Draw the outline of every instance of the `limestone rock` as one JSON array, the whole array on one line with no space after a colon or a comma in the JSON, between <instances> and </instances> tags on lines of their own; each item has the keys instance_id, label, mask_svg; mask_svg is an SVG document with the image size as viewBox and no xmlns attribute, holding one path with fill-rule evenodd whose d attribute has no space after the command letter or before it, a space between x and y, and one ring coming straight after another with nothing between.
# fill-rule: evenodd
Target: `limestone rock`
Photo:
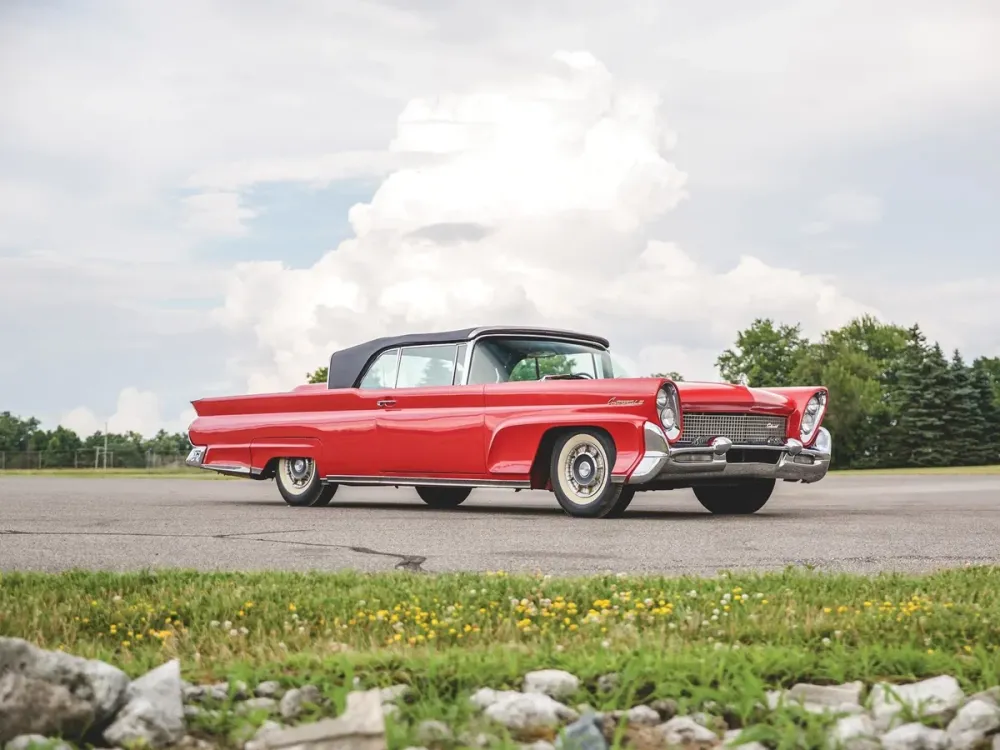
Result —
<instances>
[{"instance_id":1,"label":"limestone rock","mask_svg":"<svg viewBox=\"0 0 1000 750\"><path fill-rule=\"evenodd\" d=\"M0 743L4 743L20 735L31 734L50 736L57 735L77 740L94 726L101 727L112 718L124 701L129 679L122 671L108 664L63 653L43 650L22 639L0 637Z\"/></svg>"},{"instance_id":2,"label":"limestone rock","mask_svg":"<svg viewBox=\"0 0 1000 750\"><path fill-rule=\"evenodd\" d=\"M664 737L668 745L700 745L708 747L719 741L716 733L696 722L693 718L686 716L676 716L657 728Z\"/></svg>"},{"instance_id":3,"label":"limestone rock","mask_svg":"<svg viewBox=\"0 0 1000 750\"><path fill-rule=\"evenodd\" d=\"M405 684L397 684L380 690L380 699L382 703L393 703L405 697L411 690L410 686Z\"/></svg>"},{"instance_id":4,"label":"limestone rock","mask_svg":"<svg viewBox=\"0 0 1000 750\"><path fill-rule=\"evenodd\" d=\"M878 750L881 746L874 723L868 715L861 714L842 717L836 723L830 732L831 745L842 750Z\"/></svg>"},{"instance_id":5,"label":"limestone rock","mask_svg":"<svg viewBox=\"0 0 1000 750\"><path fill-rule=\"evenodd\" d=\"M913 722L899 726L881 737L883 750L946 750L949 745L949 739L947 733L943 730L931 728L918 722Z\"/></svg>"},{"instance_id":6,"label":"limestone rock","mask_svg":"<svg viewBox=\"0 0 1000 750\"><path fill-rule=\"evenodd\" d=\"M504 690L499 691L491 688L481 688L474 693L470 698L470 703L476 708L482 710L502 700L521 695L520 691Z\"/></svg>"},{"instance_id":7,"label":"limestone rock","mask_svg":"<svg viewBox=\"0 0 1000 750\"><path fill-rule=\"evenodd\" d=\"M286 729L269 732L260 738L257 750L275 750L282 748L301 750L386 750L385 726L379 689L348 693L346 709L343 714L334 719L327 719Z\"/></svg>"},{"instance_id":8,"label":"limestone rock","mask_svg":"<svg viewBox=\"0 0 1000 750\"><path fill-rule=\"evenodd\" d=\"M1000 730L1000 707L985 700L973 700L965 704L958 712L947 728L951 750L971 750L981 744L988 735Z\"/></svg>"},{"instance_id":9,"label":"limestone rock","mask_svg":"<svg viewBox=\"0 0 1000 750\"><path fill-rule=\"evenodd\" d=\"M104 733L105 740L119 746L141 741L154 748L175 744L184 736L186 729L179 661L175 659L160 666L134 681L129 688L127 702Z\"/></svg>"},{"instance_id":10,"label":"limestone rock","mask_svg":"<svg viewBox=\"0 0 1000 750\"><path fill-rule=\"evenodd\" d=\"M963 701L964 694L955 677L945 675L910 684L898 685L879 684L874 686L871 692L871 708L877 730L885 731L890 729L901 721L901 712L905 709L914 716L950 720Z\"/></svg>"},{"instance_id":11,"label":"limestone rock","mask_svg":"<svg viewBox=\"0 0 1000 750\"><path fill-rule=\"evenodd\" d=\"M514 693L501 698L487 706L484 713L488 718L506 727L516 733L529 733L544 729L554 729L564 721L575 721L579 716L576 712L543 693Z\"/></svg>"},{"instance_id":12,"label":"limestone rock","mask_svg":"<svg viewBox=\"0 0 1000 750\"><path fill-rule=\"evenodd\" d=\"M573 695L580 688L580 680L574 675L563 670L551 669L530 672L524 676L523 693L538 693L547 695L555 700L563 700Z\"/></svg>"},{"instance_id":13,"label":"limestone rock","mask_svg":"<svg viewBox=\"0 0 1000 750\"><path fill-rule=\"evenodd\" d=\"M638 705L625 712L624 718L629 724L644 725L655 725L661 722L660 714L651 707L644 705Z\"/></svg>"},{"instance_id":14,"label":"limestone rock","mask_svg":"<svg viewBox=\"0 0 1000 750\"><path fill-rule=\"evenodd\" d=\"M281 692L281 686L279 682L271 680L265 681L257 685L254 691L254 696L262 698L277 698Z\"/></svg>"}]
</instances>

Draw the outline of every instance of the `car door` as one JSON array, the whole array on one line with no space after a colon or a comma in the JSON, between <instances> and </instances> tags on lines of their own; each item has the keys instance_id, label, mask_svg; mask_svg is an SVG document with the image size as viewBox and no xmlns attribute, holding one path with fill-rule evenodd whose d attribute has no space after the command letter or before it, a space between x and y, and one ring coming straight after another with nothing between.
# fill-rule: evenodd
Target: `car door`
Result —
<instances>
[{"instance_id":1,"label":"car door","mask_svg":"<svg viewBox=\"0 0 1000 750\"><path fill-rule=\"evenodd\" d=\"M484 386L461 386L466 343L404 347L401 353L395 388L378 399L377 438L383 475L401 477L429 475L458 478L483 475L485 471L485 445Z\"/></svg>"},{"instance_id":2,"label":"car door","mask_svg":"<svg viewBox=\"0 0 1000 750\"><path fill-rule=\"evenodd\" d=\"M381 472L381 451L378 438L377 419L380 404L393 396L399 356L399 347L380 353L367 369L358 388L341 392L331 392L329 399L338 401L339 407L334 418L325 420L323 425L325 453L325 463L329 468L328 475L369 479L379 476Z\"/></svg>"}]
</instances>

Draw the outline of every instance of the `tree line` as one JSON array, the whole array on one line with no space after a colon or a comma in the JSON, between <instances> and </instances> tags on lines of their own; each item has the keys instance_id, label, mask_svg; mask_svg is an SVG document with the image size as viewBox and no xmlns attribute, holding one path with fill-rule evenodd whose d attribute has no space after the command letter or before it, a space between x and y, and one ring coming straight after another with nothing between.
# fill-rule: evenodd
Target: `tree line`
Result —
<instances>
[{"instance_id":1,"label":"tree line","mask_svg":"<svg viewBox=\"0 0 1000 750\"><path fill-rule=\"evenodd\" d=\"M37 418L21 418L8 411L0 412L0 468L13 469L68 468L104 465L104 451L107 446L107 466L117 468L146 468L153 460L183 458L192 447L185 433L171 433L161 430L149 439L136 432L104 434L101 430L83 438L68 428L59 426L51 430L42 429Z\"/></svg>"},{"instance_id":2,"label":"tree line","mask_svg":"<svg viewBox=\"0 0 1000 750\"><path fill-rule=\"evenodd\" d=\"M715 362L724 381L736 383L745 375L750 387L821 385L829 388L830 398L824 424L834 436L834 466L841 468L874 468L973 465L1000 463L1000 357L980 357L968 364L957 350L947 356L938 343L930 343L918 325L905 328L864 315L811 341L802 335L800 325L779 324L762 317L737 334L734 345L722 352ZM33 454L29 468L103 464L104 434L99 431L85 438L64 427L42 430L39 420L0 412L0 453L6 454L6 468L16 468L11 457ZM170 434L162 430L149 439L135 432L107 435L109 467L147 467L151 456L181 457L192 448L185 433ZM565 363L552 358L540 367L548 374L561 374ZM326 366L305 376L310 383L326 383ZM683 381L679 372L653 373ZM534 365L524 372L526 380L535 377Z\"/></svg>"},{"instance_id":3,"label":"tree line","mask_svg":"<svg viewBox=\"0 0 1000 750\"><path fill-rule=\"evenodd\" d=\"M724 380L734 382L745 372L750 386L769 387L821 384L829 389L828 411L824 423L834 437L833 465L843 468L874 468L976 465L1000 463L1000 357L980 357L968 364L956 349L948 357L938 343L930 343L917 324L907 328L881 322L871 316L861 316L841 328L826 331L817 342L804 338L798 325L776 324L772 319L759 319L737 335L735 346L722 352L716 363Z\"/></svg>"}]
</instances>

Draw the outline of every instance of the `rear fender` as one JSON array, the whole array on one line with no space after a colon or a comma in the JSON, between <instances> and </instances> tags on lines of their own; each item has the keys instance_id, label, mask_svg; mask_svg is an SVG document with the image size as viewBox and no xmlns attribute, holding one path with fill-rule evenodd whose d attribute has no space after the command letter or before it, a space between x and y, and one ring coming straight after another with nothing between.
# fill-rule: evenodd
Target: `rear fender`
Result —
<instances>
[{"instance_id":1,"label":"rear fender","mask_svg":"<svg viewBox=\"0 0 1000 750\"><path fill-rule=\"evenodd\" d=\"M260 478L269 478L273 476L280 458L312 458L316 463L317 472L323 477L321 441L315 438L293 437L266 437L254 439L250 445L250 455L255 472L260 472Z\"/></svg>"},{"instance_id":2,"label":"rear fender","mask_svg":"<svg viewBox=\"0 0 1000 750\"><path fill-rule=\"evenodd\" d=\"M534 488L544 486L548 479L548 462L555 435L562 431L594 428L605 431L615 443L616 459L612 471L613 476L624 479L641 458L644 451L643 425L646 419L638 415L622 413L611 414L591 412L556 416L549 414L527 414L504 420L495 426L492 432L487 452L487 471L492 475L530 476Z\"/></svg>"}]
</instances>

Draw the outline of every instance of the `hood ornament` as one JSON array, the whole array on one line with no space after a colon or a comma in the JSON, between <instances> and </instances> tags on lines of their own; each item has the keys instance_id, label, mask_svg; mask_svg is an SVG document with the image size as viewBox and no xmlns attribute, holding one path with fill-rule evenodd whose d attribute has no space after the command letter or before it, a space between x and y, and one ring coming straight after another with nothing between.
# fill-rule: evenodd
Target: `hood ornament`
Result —
<instances>
[{"instance_id":1,"label":"hood ornament","mask_svg":"<svg viewBox=\"0 0 1000 750\"><path fill-rule=\"evenodd\" d=\"M738 376L737 380L739 384L745 387L749 387L749 377L745 372L741 372Z\"/></svg>"}]
</instances>

